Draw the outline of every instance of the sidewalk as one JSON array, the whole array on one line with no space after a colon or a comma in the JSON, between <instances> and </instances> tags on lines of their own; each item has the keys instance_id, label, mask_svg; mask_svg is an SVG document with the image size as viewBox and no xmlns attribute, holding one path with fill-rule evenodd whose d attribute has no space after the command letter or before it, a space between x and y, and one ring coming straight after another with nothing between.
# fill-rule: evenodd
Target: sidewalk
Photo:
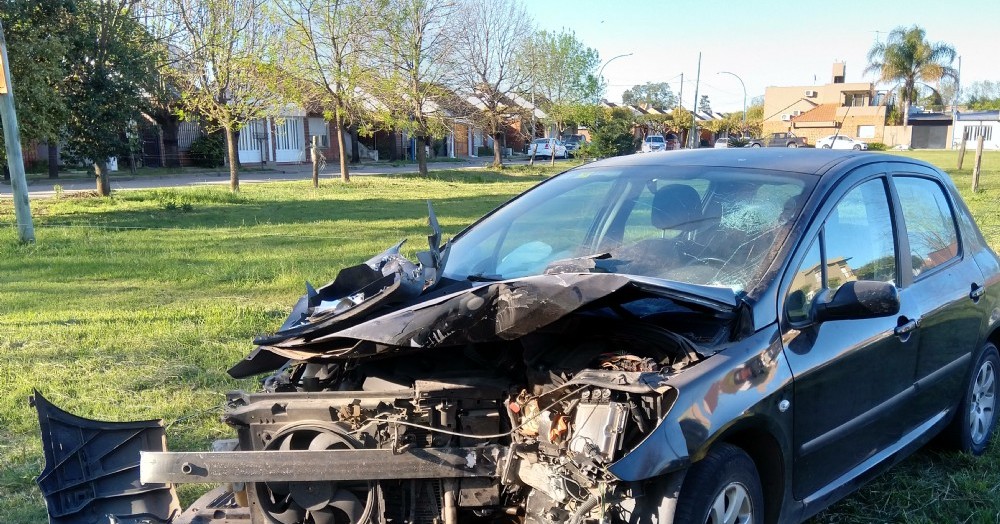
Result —
<instances>
[{"instance_id":1,"label":"sidewalk","mask_svg":"<svg viewBox=\"0 0 1000 524\"><path fill-rule=\"evenodd\" d=\"M174 187L229 184L229 170L191 173L182 173L158 176L133 176L126 171L111 175L111 183L112 191ZM268 166L269 171L240 171L240 184L282 181L311 180L312 164L289 164L285 165ZM29 196L33 198L46 198L56 196L55 186L60 186L63 194L95 190L95 180L91 178L77 178L55 179L29 179L28 186ZM350 167L350 176L380 175L413 173L417 172L417 164L408 164L397 166L385 164L362 164ZM429 170L480 168L491 162L491 158L473 158L468 162L428 162ZM321 180L334 180L340 177L339 164L326 164L320 171ZM0 198L11 198L12 189L9 181L3 181L0 185ZM523 163L527 160L509 159L506 161L513 164Z\"/></svg>"}]
</instances>

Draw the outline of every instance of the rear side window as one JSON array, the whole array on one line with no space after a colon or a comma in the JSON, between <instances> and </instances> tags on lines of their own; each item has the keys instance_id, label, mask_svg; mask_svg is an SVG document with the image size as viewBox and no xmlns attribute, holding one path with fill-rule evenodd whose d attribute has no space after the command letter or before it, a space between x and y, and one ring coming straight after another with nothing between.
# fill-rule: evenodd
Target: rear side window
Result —
<instances>
[{"instance_id":1,"label":"rear side window","mask_svg":"<svg viewBox=\"0 0 1000 524\"><path fill-rule=\"evenodd\" d=\"M943 189L938 183L930 179L906 176L895 176L894 180L905 222L914 277L958 257L958 237L953 214Z\"/></svg>"}]
</instances>

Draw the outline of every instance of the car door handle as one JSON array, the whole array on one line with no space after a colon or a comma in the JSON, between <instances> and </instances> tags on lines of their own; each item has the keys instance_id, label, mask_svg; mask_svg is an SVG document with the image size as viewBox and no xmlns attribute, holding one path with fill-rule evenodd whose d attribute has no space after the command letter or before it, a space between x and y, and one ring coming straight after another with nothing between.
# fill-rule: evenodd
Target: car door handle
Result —
<instances>
[{"instance_id":1,"label":"car door handle","mask_svg":"<svg viewBox=\"0 0 1000 524\"><path fill-rule=\"evenodd\" d=\"M910 320L898 325L894 330L894 334L899 337L903 338L908 337L908 334L913 331L917 328L919 324L917 320ZM906 318L904 317L899 320L903 320Z\"/></svg>"},{"instance_id":2,"label":"car door handle","mask_svg":"<svg viewBox=\"0 0 1000 524\"><path fill-rule=\"evenodd\" d=\"M972 301L977 302L985 294L986 288L976 283L972 283L972 289L969 296Z\"/></svg>"}]
</instances>

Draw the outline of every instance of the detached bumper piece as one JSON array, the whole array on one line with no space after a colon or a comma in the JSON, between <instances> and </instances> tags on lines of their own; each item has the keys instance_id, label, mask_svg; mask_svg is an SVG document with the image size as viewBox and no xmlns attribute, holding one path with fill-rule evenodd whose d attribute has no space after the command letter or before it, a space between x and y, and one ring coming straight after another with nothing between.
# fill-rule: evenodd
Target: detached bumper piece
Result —
<instances>
[{"instance_id":1,"label":"detached bumper piece","mask_svg":"<svg viewBox=\"0 0 1000 524\"><path fill-rule=\"evenodd\" d=\"M50 524L88 524L92 523L145 524L170 522L181 510L173 485L164 483L142 484L139 478L139 459L141 451L164 451L166 447L165 432L162 421L118 422L95 421L70 414L56 407L36 391L30 401L38 413L46 466L36 481L46 501Z\"/></svg>"}]
</instances>

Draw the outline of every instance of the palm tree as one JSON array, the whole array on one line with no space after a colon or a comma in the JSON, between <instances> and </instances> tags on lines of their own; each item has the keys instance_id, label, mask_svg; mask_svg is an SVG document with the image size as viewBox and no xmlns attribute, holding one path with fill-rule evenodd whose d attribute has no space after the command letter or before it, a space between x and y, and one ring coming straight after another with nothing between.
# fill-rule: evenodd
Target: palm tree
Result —
<instances>
[{"instance_id":1,"label":"palm tree","mask_svg":"<svg viewBox=\"0 0 1000 524\"><path fill-rule=\"evenodd\" d=\"M944 78L957 79L957 72L951 65L957 55L955 49L947 43L932 43L927 41L925 30L915 25L909 28L899 26L890 32L885 42L875 42L868 54L868 65L864 73L877 73L879 82L896 83L900 85L903 105L903 123L904 129L908 124L908 116L910 105L916 97L916 83L937 81Z\"/></svg>"}]
</instances>

